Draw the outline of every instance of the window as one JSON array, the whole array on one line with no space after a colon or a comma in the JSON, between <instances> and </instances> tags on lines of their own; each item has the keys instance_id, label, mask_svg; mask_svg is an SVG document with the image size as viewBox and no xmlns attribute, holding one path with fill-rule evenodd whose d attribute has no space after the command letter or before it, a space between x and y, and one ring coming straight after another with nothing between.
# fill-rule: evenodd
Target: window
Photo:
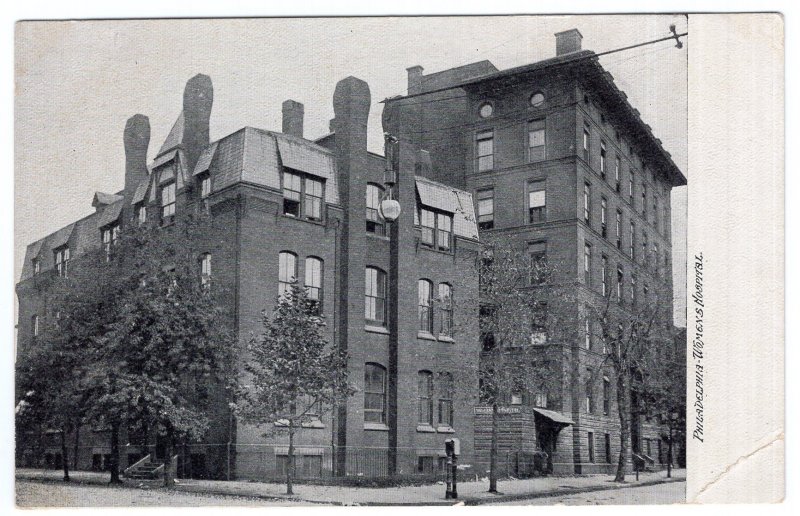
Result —
<instances>
[{"instance_id":1,"label":"window","mask_svg":"<svg viewBox=\"0 0 800 516\"><path fill-rule=\"evenodd\" d=\"M588 432L588 458L590 463L595 463L595 453L594 432Z\"/></svg>"},{"instance_id":2,"label":"window","mask_svg":"<svg viewBox=\"0 0 800 516\"><path fill-rule=\"evenodd\" d=\"M591 244L585 242L584 249L584 275L585 285L589 288L591 288Z\"/></svg>"},{"instance_id":3,"label":"window","mask_svg":"<svg viewBox=\"0 0 800 516\"><path fill-rule=\"evenodd\" d=\"M548 317L547 302L537 302L534 307L532 315L531 336L530 341L532 345L546 345L548 340L548 326L547 328Z\"/></svg>"},{"instance_id":4,"label":"window","mask_svg":"<svg viewBox=\"0 0 800 516\"><path fill-rule=\"evenodd\" d=\"M446 283L439 283L438 287L438 291L440 306L440 336L452 337L453 321L452 286Z\"/></svg>"},{"instance_id":5,"label":"window","mask_svg":"<svg viewBox=\"0 0 800 516\"><path fill-rule=\"evenodd\" d=\"M535 398L534 405L543 408L547 408L548 402L548 394L545 392L536 392Z\"/></svg>"},{"instance_id":6,"label":"window","mask_svg":"<svg viewBox=\"0 0 800 516\"><path fill-rule=\"evenodd\" d=\"M631 275L630 286L630 301L632 305L635 305L636 299L636 284L637 280L635 275Z\"/></svg>"},{"instance_id":7,"label":"window","mask_svg":"<svg viewBox=\"0 0 800 516\"><path fill-rule=\"evenodd\" d=\"M147 218L147 209L145 204L141 203L136 205L136 210L135 208L136 216L137 224L141 225L145 223Z\"/></svg>"},{"instance_id":8,"label":"window","mask_svg":"<svg viewBox=\"0 0 800 516\"><path fill-rule=\"evenodd\" d=\"M591 218L591 186L588 182L584 184L583 202L584 204L584 219L586 224L589 225Z\"/></svg>"},{"instance_id":9,"label":"window","mask_svg":"<svg viewBox=\"0 0 800 516\"><path fill-rule=\"evenodd\" d=\"M422 424L433 425L433 374L429 371L418 371L418 423Z\"/></svg>"},{"instance_id":10,"label":"window","mask_svg":"<svg viewBox=\"0 0 800 516\"><path fill-rule=\"evenodd\" d=\"M494 139L493 134L493 130L490 130L481 132L476 135L477 163L477 167L479 172L491 170L494 168L493 152L493 145Z\"/></svg>"},{"instance_id":11,"label":"window","mask_svg":"<svg viewBox=\"0 0 800 516\"><path fill-rule=\"evenodd\" d=\"M296 174L288 172L283 172L283 214L293 217L300 217L301 192L301 177Z\"/></svg>"},{"instance_id":12,"label":"window","mask_svg":"<svg viewBox=\"0 0 800 516\"><path fill-rule=\"evenodd\" d=\"M545 99L544 95L540 92L539 92L532 94L530 98L530 105L534 107L538 107L542 106L545 100Z\"/></svg>"},{"instance_id":13,"label":"window","mask_svg":"<svg viewBox=\"0 0 800 516\"><path fill-rule=\"evenodd\" d=\"M540 285L545 283L547 279L547 255L546 242L536 242L529 244L528 251L530 259L530 275L529 280L531 285Z\"/></svg>"},{"instance_id":14,"label":"window","mask_svg":"<svg viewBox=\"0 0 800 516\"><path fill-rule=\"evenodd\" d=\"M611 446L611 438L610 434L606 433L604 436L605 446L605 457L606 463L611 463L612 461Z\"/></svg>"},{"instance_id":15,"label":"window","mask_svg":"<svg viewBox=\"0 0 800 516\"><path fill-rule=\"evenodd\" d=\"M318 221L322 219L322 209L323 183L318 180L306 177L305 182L304 211L305 219Z\"/></svg>"},{"instance_id":16,"label":"window","mask_svg":"<svg viewBox=\"0 0 800 516\"><path fill-rule=\"evenodd\" d=\"M380 213L380 204L383 194L383 190L380 186L373 184L367 184L366 191L366 232L381 235L385 235L385 228L384 221Z\"/></svg>"},{"instance_id":17,"label":"window","mask_svg":"<svg viewBox=\"0 0 800 516\"><path fill-rule=\"evenodd\" d=\"M386 370L383 366L373 363L367 363L365 367L364 410L364 419L365 423L373 423L386 424Z\"/></svg>"},{"instance_id":18,"label":"window","mask_svg":"<svg viewBox=\"0 0 800 516\"><path fill-rule=\"evenodd\" d=\"M544 222L546 219L546 191L544 181L528 182L528 222L531 223Z\"/></svg>"},{"instance_id":19,"label":"window","mask_svg":"<svg viewBox=\"0 0 800 516\"><path fill-rule=\"evenodd\" d=\"M101 237L104 249L107 262L111 260L111 255L113 246L117 243L120 228L118 224L113 224L115 225L108 226L101 230Z\"/></svg>"},{"instance_id":20,"label":"window","mask_svg":"<svg viewBox=\"0 0 800 516\"><path fill-rule=\"evenodd\" d=\"M421 229L421 243L427 246L436 248L440 250L449 251L451 247L452 223L452 216L448 214L434 212L425 208L421 208L419 217Z\"/></svg>"},{"instance_id":21,"label":"window","mask_svg":"<svg viewBox=\"0 0 800 516\"><path fill-rule=\"evenodd\" d=\"M615 191L620 194L621 188L621 173L620 169L621 165L621 161L619 156L615 156L615 168L614 172L615 182Z\"/></svg>"},{"instance_id":22,"label":"window","mask_svg":"<svg viewBox=\"0 0 800 516\"><path fill-rule=\"evenodd\" d=\"M653 254L652 261L658 275L661 276L662 274L660 255L658 243L654 241L653 246Z\"/></svg>"},{"instance_id":23,"label":"window","mask_svg":"<svg viewBox=\"0 0 800 516\"><path fill-rule=\"evenodd\" d=\"M31 326L32 334L34 338L39 336L40 328L39 321L39 317L38 315L34 315L33 317L32 315Z\"/></svg>"},{"instance_id":24,"label":"window","mask_svg":"<svg viewBox=\"0 0 800 516\"><path fill-rule=\"evenodd\" d=\"M54 254L55 256L55 263L57 275L60 277L67 277L68 273L68 266L70 259L70 249L67 247L63 247L56 250Z\"/></svg>"},{"instance_id":25,"label":"window","mask_svg":"<svg viewBox=\"0 0 800 516\"><path fill-rule=\"evenodd\" d=\"M646 201L647 191L647 187L645 183L643 181L641 189L642 215L642 216L645 221L647 220L647 208Z\"/></svg>"},{"instance_id":26,"label":"window","mask_svg":"<svg viewBox=\"0 0 800 516\"><path fill-rule=\"evenodd\" d=\"M546 158L545 119L539 119L541 120L530 121L528 129L529 157L530 162L540 161Z\"/></svg>"},{"instance_id":27,"label":"window","mask_svg":"<svg viewBox=\"0 0 800 516\"><path fill-rule=\"evenodd\" d=\"M386 285L386 276L385 272L379 269L371 267L366 267L365 290L365 319L369 323L381 326L385 326L385 307Z\"/></svg>"},{"instance_id":28,"label":"window","mask_svg":"<svg viewBox=\"0 0 800 516\"><path fill-rule=\"evenodd\" d=\"M624 281L624 275L622 267L618 265L617 270L617 279L616 290L617 298L618 302L623 303L624 301L623 289Z\"/></svg>"},{"instance_id":29,"label":"window","mask_svg":"<svg viewBox=\"0 0 800 516\"><path fill-rule=\"evenodd\" d=\"M648 262L648 239L647 235L644 231L642 234L642 246L641 244L642 252L642 256L641 258L643 263L647 264Z\"/></svg>"},{"instance_id":30,"label":"window","mask_svg":"<svg viewBox=\"0 0 800 516\"><path fill-rule=\"evenodd\" d=\"M606 160L607 156L606 145L604 141L601 141L600 148L600 168L601 176L605 181L606 177Z\"/></svg>"},{"instance_id":31,"label":"window","mask_svg":"<svg viewBox=\"0 0 800 516\"><path fill-rule=\"evenodd\" d=\"M644 299L645 303L649 302L649 285L645 282L643 286L643 291Z\"/></svg>"},{"instance_id":32,"label":"window","mask_svg":"<svg viewBox=\"0 0 800 516\"><path fill-rule=\"evenodd\" d=\"M308 298L315 302L315 310L317 314L322 314L323 290L323 261L316 257L307 257L305 261L305 286Z\"/></svg>"},{"instance_id":33,"label":"window","mask_svg":"<svg viewBox=\"0 0 800 516\"><path fill-rule=\"evenodd\" d=\"M603 378L603 415L609 415L610 411L611 384L609 378L605 376Z\"/></svg>"},{"instance_id":34,"label":"window","mask_svg":"<svg viewBox=\"0 0 800 516\"><path fill-rule=\"evenodd\" d=\"M422 332L433 333L433 315L432 292L432 283L429 281L421 278L418 282L418 330Z\"/></svg>"},{"instance_id":35,"label":"window","mask_svg":"<svg viewBox=\"0 0 800 516\"><path fill-rule=\"evenodd\" d=\"M644 438L645 444L645 452L648 457L652 457L651 439L647 438L645 440Z\"/></svg>"},{"instance_id":36,"label":"window","mask_svg":"<svg viewBox=\"0 0 800 516\"><path fill-rule=\"evenodd\" d=\"M629 180L628 184L629 188L628 189L629 202L633 207L634 197L634 181L633 176L634 174L633 169L629 169Z\"/></svg>"},{"instance_id":37,"label":"window","mask_svg":"<svg viewBox=\"0 0 800 516\"><path fill-rule=\"evenodd\" d=\"M494 330L496 326L497 310L493 307L484 305L480 307L479 318L480 335L483 352L488 352L493 350L495 346Z\"/></svg>"},{"instance_id":38,"label":"window","mask_svg":"<svg viewBox=\"0 0 800 516\"><path fill-rule=\"evenodd\" d=\"M174 182L172 182L162 186L160 191L161 205L161 221L162 225L166 225L171 224L174 220L176 205L176 186Z\"/></svg>"},{"instance_id":39,"label":"window","mask_svg":"<svg viewBox=\"0 0 800 516\"><path fill-rule=\"evenodd\" d=\"M635 260L635 224L632 219L629 223L629 255L631 260Z\"/></svg>"},{"instance_id":40,"label":"window","mask_svg":"<svg viewBox=\"0 0 800 516\"><path fill-rule=\"evenodd\" d=\"M607 238L607 200L605 197L601 197L601 234L603 238Z\"/></svg>"},{"instance_id":41,"label":"window","mask_svg":"<svg viewBox=\"0 0 800 516\"><path fill-rule=\"evenodd\" d=\"M438 424L442 426L453 427L453 378L452 373L445 372L439 374L438 397Z\"/></svg>"},{"instance_id":42,"label":"window","mask_svg":"<svg viewBox=\"0 0 800 516\"><path fill-rule=\"evenodd\" d=\"M584 160L587 162L589 161L590 147L590 132L589 125L585 123L583 131L583 142L582 140L583 156Z\"/></svg>"},{"instance_id":43,"label":"window","mask_svg":"<svg viewBox=\"0 0 800 516\"><path fill-rule=\"evenodd\" d=\"M296 280L297 274L297 256L293 253L285 251L279 253L279 277L278 292L279 296L291 289L291 284Z\"/></svg>"},{"instance_id":44,"label":"window","mask_svg":"<svg viewBox=\"0 0 800 516\"><path fill-rule=\"evenodd\" d=\"M522 393L518 392L513 392L510 397L510 404L513 405L522 405L523 403L523 397Z\"/></svg>"},{"instance_id":45,"label":"window","mask_svg":"<svg viewBox=\"0 0 800 516\"><path fill-rule=\"evenodd\" d=\"M658 198L654 193L652 200L653 221L653 225L655 226L657 231L660 232L661 230L659 223Z\"/></svg>"},{"instance_id":46,"label":"window","mask_svg":"<svg viewBox=\"0 0 800 516\"><path fill-rule=\"evenodd\" d=\"M480 106L479 111L479 115L483 118L487 118L493 115L493 105L489 102L485 102Z\"/></svg>"},{"instance_id":47,"label":"window","mask_svg":"<svg viewBox=\"0 0 800 516\"><path fill-rule=\"evenodd\" d=\"M477 191L478 228L481 230L492 229L494 228L494 188L490 188Z\"/></svg>"},{"instance_id":48,"label":"window","mask_svg":"<svg viewBox=\"0 0 800 516\"><path fill-rule=\"evenodd\" d=\"M40 273L41 271L41 263L40 259L37 257L31 260L33 273L35 275Z\"/></svg>"},{"instance_id":49,"label":"window","mask_svg":"<svg viewBox=\"0 0 800 516\"><path fill-rule=\"evenodd\" d=\"M591 318L589 314L587 308L587 314L584 318L585 347L588 351L592 349L591 321Z\"/></svg>"},{"instance_id":50,"label":"window","mask_svg":"<svg viewBox=\"0 0 800 516\"><path fill-rule=\"evenodd\" d=\"M622 216L622 212L618 209L616 212L615 227L615 231L616 247L621 250L622 240L621 236Z\"/></svg>"},{"instance_id":51,"label":"window","mask_svg":"<svg viewBox=\"0 0 800 516\"><path fill-rule=\"evenodd\" d=\"M593 373L592 369L587 369L586 373L585 388L585 408L587 413L593 413L595 408L594 406L593 385Z\"/></svg>"},{"instance_id":52,"label":"window","mask_svg":"<svg viewBox=\"0 0 800 516\"><path fill-rule=\"evenodd\" d=\"M201 279L201 286L207 289L210 285L211 279L211 254L209 253L202 254L200 259Z\"/></svg>"},{"instance_id":53,"label":"window","mask_svg":"<svg viewBox=\"0 0 800 516\"><path fill-rule=\"evenodd\" d=\"M205 173L200 176L199 180L199 184L200 196L202 200L208 198L211 192L211 181L209 173Z\"/></svg>"},{"instance_id":54,"label":"window","mask_svg":"<svg viewBox=\"0 0 800 516\"><path fill-rule=\"evenodd\" d=\"M607 272L608 263L608 259L606 255L602 255L601 283L601 292L603 297L608 296Z\"/></svg>"}]
</instances>

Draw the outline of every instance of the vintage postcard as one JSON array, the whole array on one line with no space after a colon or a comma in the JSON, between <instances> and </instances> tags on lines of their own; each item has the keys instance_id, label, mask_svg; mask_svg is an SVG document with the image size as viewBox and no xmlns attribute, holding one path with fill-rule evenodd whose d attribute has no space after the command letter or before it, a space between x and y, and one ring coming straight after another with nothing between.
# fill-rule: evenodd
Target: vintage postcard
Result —
<instances>
[{"instance_id":1,"label":"vintage postcard","mask_svg":"<svg viewBox=\"0 0 800 516\"><path fill-rule=\"evenodd\" d=\"M114 506L509 505L678 504L688 502L777 502L783 499L783 19L778 15L631 14L627 15L270 18L20 21L15 26L14 235L15 321L15 496L19 508ZM734 146L761 148L761 163L731 160ZM734 299L744 289L767 296L761 308ZM743 234L758 234L762 247L738 248Z\"/></svg>"}]
</instances>

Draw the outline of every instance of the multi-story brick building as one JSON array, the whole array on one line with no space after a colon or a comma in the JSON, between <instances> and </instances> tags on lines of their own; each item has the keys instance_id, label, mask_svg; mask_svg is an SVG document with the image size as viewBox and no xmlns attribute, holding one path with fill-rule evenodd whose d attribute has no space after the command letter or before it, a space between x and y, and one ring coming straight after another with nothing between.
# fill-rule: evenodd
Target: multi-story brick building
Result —
<instances>
[{"instance_id":1,"label":"multi-story brick building","mask_svg":"<svg viewBox=\"0 0 800 516\"><path fill-rule=\"evenodd\" d=\"M154 217L163 226L196 209L206 209L213 221L199 246L198 266L226 291L225 303L233 328L241 341L260 331L262 309L270 311L281 289L295 278L320 300L330 343L349 352L348 375L358 391L344 406L299 431L296 442L298 474L313 477L331 474L369 475L434 473L444 451L445 438L459 437L464 460L472 458L472 408L477 400L478 318L452 312L460 298L471 299L478 293L474 267L478 246L472 195L421 176L429 166L424 152L404 142L393 145L398 182L393 191L403 210L396 221L388 222L381 217L386 159L367 150L367 121L371 96L366 83L350 76L336 84L332 133L314 141L303 138L303 104L287 100L283 105L283 133L247 127L212 142L209 135L213 91L210 78L200 74L187 82L181 114L152 162L147 162L150 131L147 117L132 116L125 129L126 168L123 189L114 194L96 193L93 204L96 212L29 245L17 291L19 302L18 346L32 346L48 311L48 293L51 283L77 265L87 252L108 242L128 226ZM203 442L181 447L179 462L195 475L222 478L261 478L281 474L287 451L281 437L264 438L264 429L238 423L223 401ZM110 452L106 433L88 427L80 433L78 468L103 467ZM130 464L147 453L164 453L155 441L144 444L123 436L122 465ZM436 219L436 232L418 223L430 217ZM25 444L20 442L19 460L38 460L25 454ZM60 461L60 447L49 450L54 462ZM463 321L455 334L454 320Z\"/></svg>"},{"instance_id":2,"label":"multi-story brick building","mask_svg":"<svg viewBox=\"0 0 800 516\"><path fill-rule=\"evenodd\" d=\"M594 52L581 49L582 35L575 29L556 34L556 57L502 71L486 61L427 75L419 65L408 69L408 95L387 100L394 110L395 133L431 153L430 178L473 193L482 241L503 237L533 255L543 255L554 268L554 282L570 286L572 301L549 305L574 325L565 363L563 382L550 396L514 396L510 403L522 404L517 413L525 415L524 405L533 407L526 415L509 416L507 429L518 436L508 441L511 452L528 446L552 452L556 471L584 473L612 471L619 451L619 424L616 412L615 380L606 373L588 308L603 303L606 295L613 295L621 309L629 311L657 293L671 314L672 288L670 188L686 184L685 178L651 130L602 66ZM632 448L664 462L665 454L658 425L634 416ZM550 424L556 443L545 443L540 426ZM488 461L488 455L479 451L477 460Z\"/></svg>"}]
</instances>

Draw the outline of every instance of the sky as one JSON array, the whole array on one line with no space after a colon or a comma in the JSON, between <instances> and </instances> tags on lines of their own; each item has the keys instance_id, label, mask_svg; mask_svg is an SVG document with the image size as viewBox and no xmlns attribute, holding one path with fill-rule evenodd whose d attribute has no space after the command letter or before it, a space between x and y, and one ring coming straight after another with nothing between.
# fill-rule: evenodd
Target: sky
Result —
<instances>
[{"instance_id":1,"label":"sky","mask_svg":"<svg viewBox=\"0 0 800 516\"><path fill-rule=\"evenodd\" d=\"M290 98L305 104L305 136L312 139L327 133L329 120L333 117L332 96L337 81L352 74L370 85L372 100L369 125L369 150L382 153L381 99L406 93L408 66L423 65L426 74L486 59L502 70L555 56L555 33L577 27L583 35L583 48L600 52L668 36L670 23L685 33L688 21L682 15L593 15L589 16L546 16L227 19L217 20L143 20L17 23L15 39L15 186L14 275L19 280L26 245L92 212L91 202L95 191L116 192L122 188L124 175L123 130L127 119L138 112L149 117L151 128L150 159L159 148L181 110L184 83L198 72L211 76L214 87L214 103L211 118L211 140L218 139L246 125L273 130L281 129L281 102ZM687 165L687 39L681 50L668 41L600 57L602 63L690 181ZM686 187L673 189L672 206L675 323L685 326Z\"/></svg>"}]
</instances>

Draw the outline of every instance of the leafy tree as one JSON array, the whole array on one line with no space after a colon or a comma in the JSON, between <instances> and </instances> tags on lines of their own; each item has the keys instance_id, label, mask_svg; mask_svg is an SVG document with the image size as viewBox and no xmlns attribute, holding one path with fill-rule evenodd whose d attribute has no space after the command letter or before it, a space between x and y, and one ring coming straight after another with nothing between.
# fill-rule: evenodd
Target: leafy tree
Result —
<instances>
[{"instance_id":1,"label":"leafy tree","mask_svg":"<svg viewBox=\"0 0 800 516\"><path fill-rule=\"evenodd\" d=\"M316 301L309 299L305 290L294 282L289 289L278 298L276 305L271 313L263 312L264 333L251 339L247 346L248 354L245 364L248 379L242 390L236 410L245 422L267 426L268 432L277 430L288 434L288 449L286 473L287 494L293 494L294 458L294 438L298 429L317 420L320 416L355 392L347 381L347 354L331 347L323 334L324 318L318 314Z\"/></svg>"}]
</instances>

